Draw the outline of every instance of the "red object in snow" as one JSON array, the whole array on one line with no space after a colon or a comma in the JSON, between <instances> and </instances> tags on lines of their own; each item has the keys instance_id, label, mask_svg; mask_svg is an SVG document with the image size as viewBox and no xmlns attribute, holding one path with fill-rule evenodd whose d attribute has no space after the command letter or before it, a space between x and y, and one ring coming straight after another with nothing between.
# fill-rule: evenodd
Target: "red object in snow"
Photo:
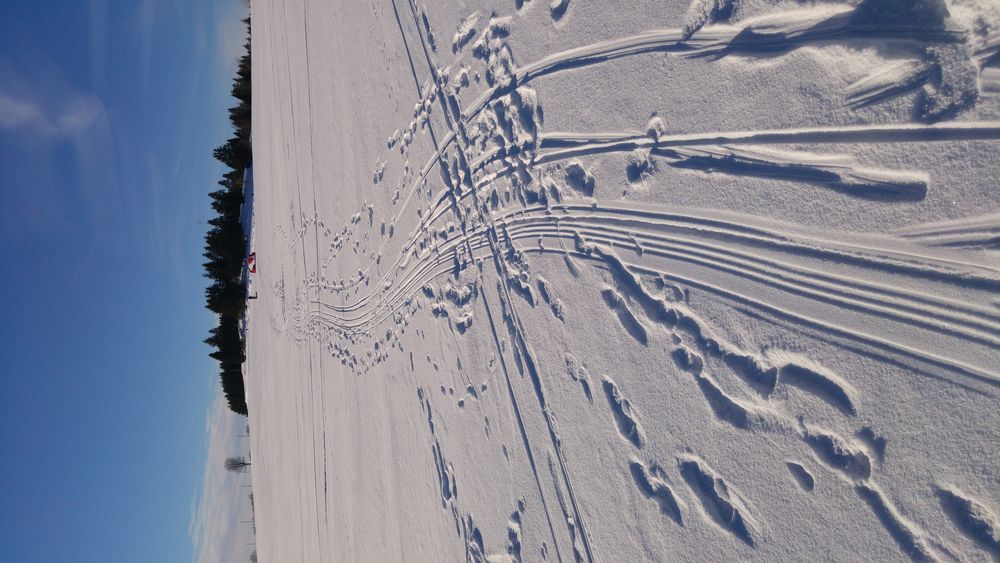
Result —
<instances>
[{"instance_id":1,"label":"red object in snow","mask_svg":"<svg viewBox=\"0 0 1000 563\"><path fill-rule=\"evenodd\" d=\"M256 273L256 266L255 253L251 253L248 258L247 261L248 268L250 273Z\"/></svg>"}]
</instances>

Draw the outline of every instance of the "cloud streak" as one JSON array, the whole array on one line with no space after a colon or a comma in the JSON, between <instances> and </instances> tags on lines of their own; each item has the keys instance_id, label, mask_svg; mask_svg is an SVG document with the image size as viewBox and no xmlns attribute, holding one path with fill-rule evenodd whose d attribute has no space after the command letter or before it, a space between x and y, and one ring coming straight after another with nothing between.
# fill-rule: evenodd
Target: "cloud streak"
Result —
<instances>
[{"instance_id":1,"label":"cloud streak","mask_svg":"<svg viewBox=\"0 0 1000 563\"><path fill-rule=\"evenodd\" d=\"M156 5L154 0L142 0L138 5L138 12L136 18L136 25L139 42L140 91L144 93L148 92L151 74L152 58L152 52L155 30L155 19Z\"/></svg>"},{"instance_id":2,"label":"cloud streak","mask_svg":"<svg viewBox=\"0 0 1000 563\"><path fill-rule=\"evenodd\" d=\"M95 91L103 92L106 76L106 60L109 20L108 4L106 0L90 0L88 12L89 19L88 32L88 42L91 86Z\"/></svg>"},{"instance_id":3,"label":"cloud streak","mask_svg":"<svg viewBox=\"0 0 1000 563\"><path fill-rule=\"evenodd\" d=\"M3 219L0 232L10 244L16 245L42 234L79 227L82 218L95 233L103 232L108 219L120 220L117 152L109 113L100 97L80 92L68 85L58 69L35 67L29 76L10 71L11 67L0 64L0 150L0 165L5 177L6 189L0 192L0 215Z\"/></svg>"},{"instance_id":4,"label":"cloud streak","mask_svg":"<svg viewBox=\"0 0 1000 563\"><path fill-rule=\"evenodd\" d=\"M0 93L0 127L7 129L11 129L42 121L44 118L38 105L29 101L17 99Z\"/></svg>"},{"instance_id":5,"label":"cloud streak","mask_svg":"<svg viewBox=\"0 0 1000 563\"><path fill-rule=\"evenodd\" d=\"M90 127L105 115L104 106L97 97L85 95L74 95L64 101L59 109L46 111L39 102L31 99L0 92L0 128L10 130L18 130L30 132L42 137L54 139L70 139L85 134Z\"/></svg>"}]
</instances>

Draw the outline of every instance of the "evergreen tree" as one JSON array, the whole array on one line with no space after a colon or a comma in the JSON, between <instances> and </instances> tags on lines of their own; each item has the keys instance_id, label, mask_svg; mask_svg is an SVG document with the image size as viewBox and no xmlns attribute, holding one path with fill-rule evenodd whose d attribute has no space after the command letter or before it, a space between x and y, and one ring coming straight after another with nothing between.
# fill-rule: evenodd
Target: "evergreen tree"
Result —
<instances>
[{"instance_id":1,"label":"evergreen tree","mask_svg":"<svg viewBox=\"0 0 1000 563\"><path fill-rule=\"evenodd\" d=\"M212 329L205 343L215 349L209 355L220 363L219 379L230 409L243 415L247 414L242 368L245 357L244 346L239 329L245 306L245 289L242 277L247 249L243 226L240 222L243 202L243 174L252 159L250 144L251 118L251 60L249 34L250 21L247 17L248 39L244 45L245 53L240 59L230 94L239 102L228 111L235 135L213 151L213 156L230 168L217 183L221 187L209 193L211 208L217 214L208 221L210 227L205 236L203 275L212 282L205 289L206 307L218 315L218 325Z\"/></svg>"}]
</instances>

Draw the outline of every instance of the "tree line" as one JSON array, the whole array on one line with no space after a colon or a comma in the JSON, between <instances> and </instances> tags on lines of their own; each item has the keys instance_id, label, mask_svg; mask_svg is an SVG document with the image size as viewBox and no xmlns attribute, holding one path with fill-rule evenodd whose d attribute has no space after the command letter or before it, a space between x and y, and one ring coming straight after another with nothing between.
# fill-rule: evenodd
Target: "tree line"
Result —
<instances>
[{"instance_id":1,"label":"tree line","mask_svg":"<svg viewBox=\"0 0 1000 563\"><path fill-rule=\"evenodd\" d=\"M251 117L251 86L250 19L246 17L247 40L244 46L245 52L240 59L230 94L239 102L228 111L234 131L233 136L213 151L213 156L229 168L218 182L219 188L209 194L214 215L207 223L211 226L205 236L204 273L211 283L205 290L206 307L218 315L218 325L212 329L205 343L216 349L209 355L220 364L220 382L230 409L247 416L247 409L241 365L245 359L245 347L239 328L245 308L245 289L242 278L247 244L240 218L244 196L243 191L244 171L252 159L250 141Z\"/></svg>"}]
</instances>

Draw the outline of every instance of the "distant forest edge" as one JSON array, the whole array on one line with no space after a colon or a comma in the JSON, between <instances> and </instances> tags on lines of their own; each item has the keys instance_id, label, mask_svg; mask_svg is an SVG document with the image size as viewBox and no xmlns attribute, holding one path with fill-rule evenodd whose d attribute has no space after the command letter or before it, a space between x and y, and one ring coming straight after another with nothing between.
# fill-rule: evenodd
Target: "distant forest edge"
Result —
<instances>
[{"instance_id":1,"label":"distant forest edge","mask_svg":"<svg viewBox=\"0 0 1000 563\"><path fill-rule=\"evenodd\" d=\"M216 349L209 355L220 362L220 381L230 409L245 416L247 412L244 384L241 365L245 359L244 343L240 331L240 324L246 305L242 275L247 249L247 243L240 220L244 195L243 191L244 171L252 160L250 139L251 125L251 86L250 19L246 17L247 40L244 46L245 52L240 59L231 93L238 103L228 111L235 135L213 151L213 156L229 168L218 183L222 188L210 193L211 205L216 214L209 222L210 228L205 236L205 275L212 283L205 289L206 307L218 315L218 325L210 331L210 335L204 342Z\"/></svg>"}]
</instances>

